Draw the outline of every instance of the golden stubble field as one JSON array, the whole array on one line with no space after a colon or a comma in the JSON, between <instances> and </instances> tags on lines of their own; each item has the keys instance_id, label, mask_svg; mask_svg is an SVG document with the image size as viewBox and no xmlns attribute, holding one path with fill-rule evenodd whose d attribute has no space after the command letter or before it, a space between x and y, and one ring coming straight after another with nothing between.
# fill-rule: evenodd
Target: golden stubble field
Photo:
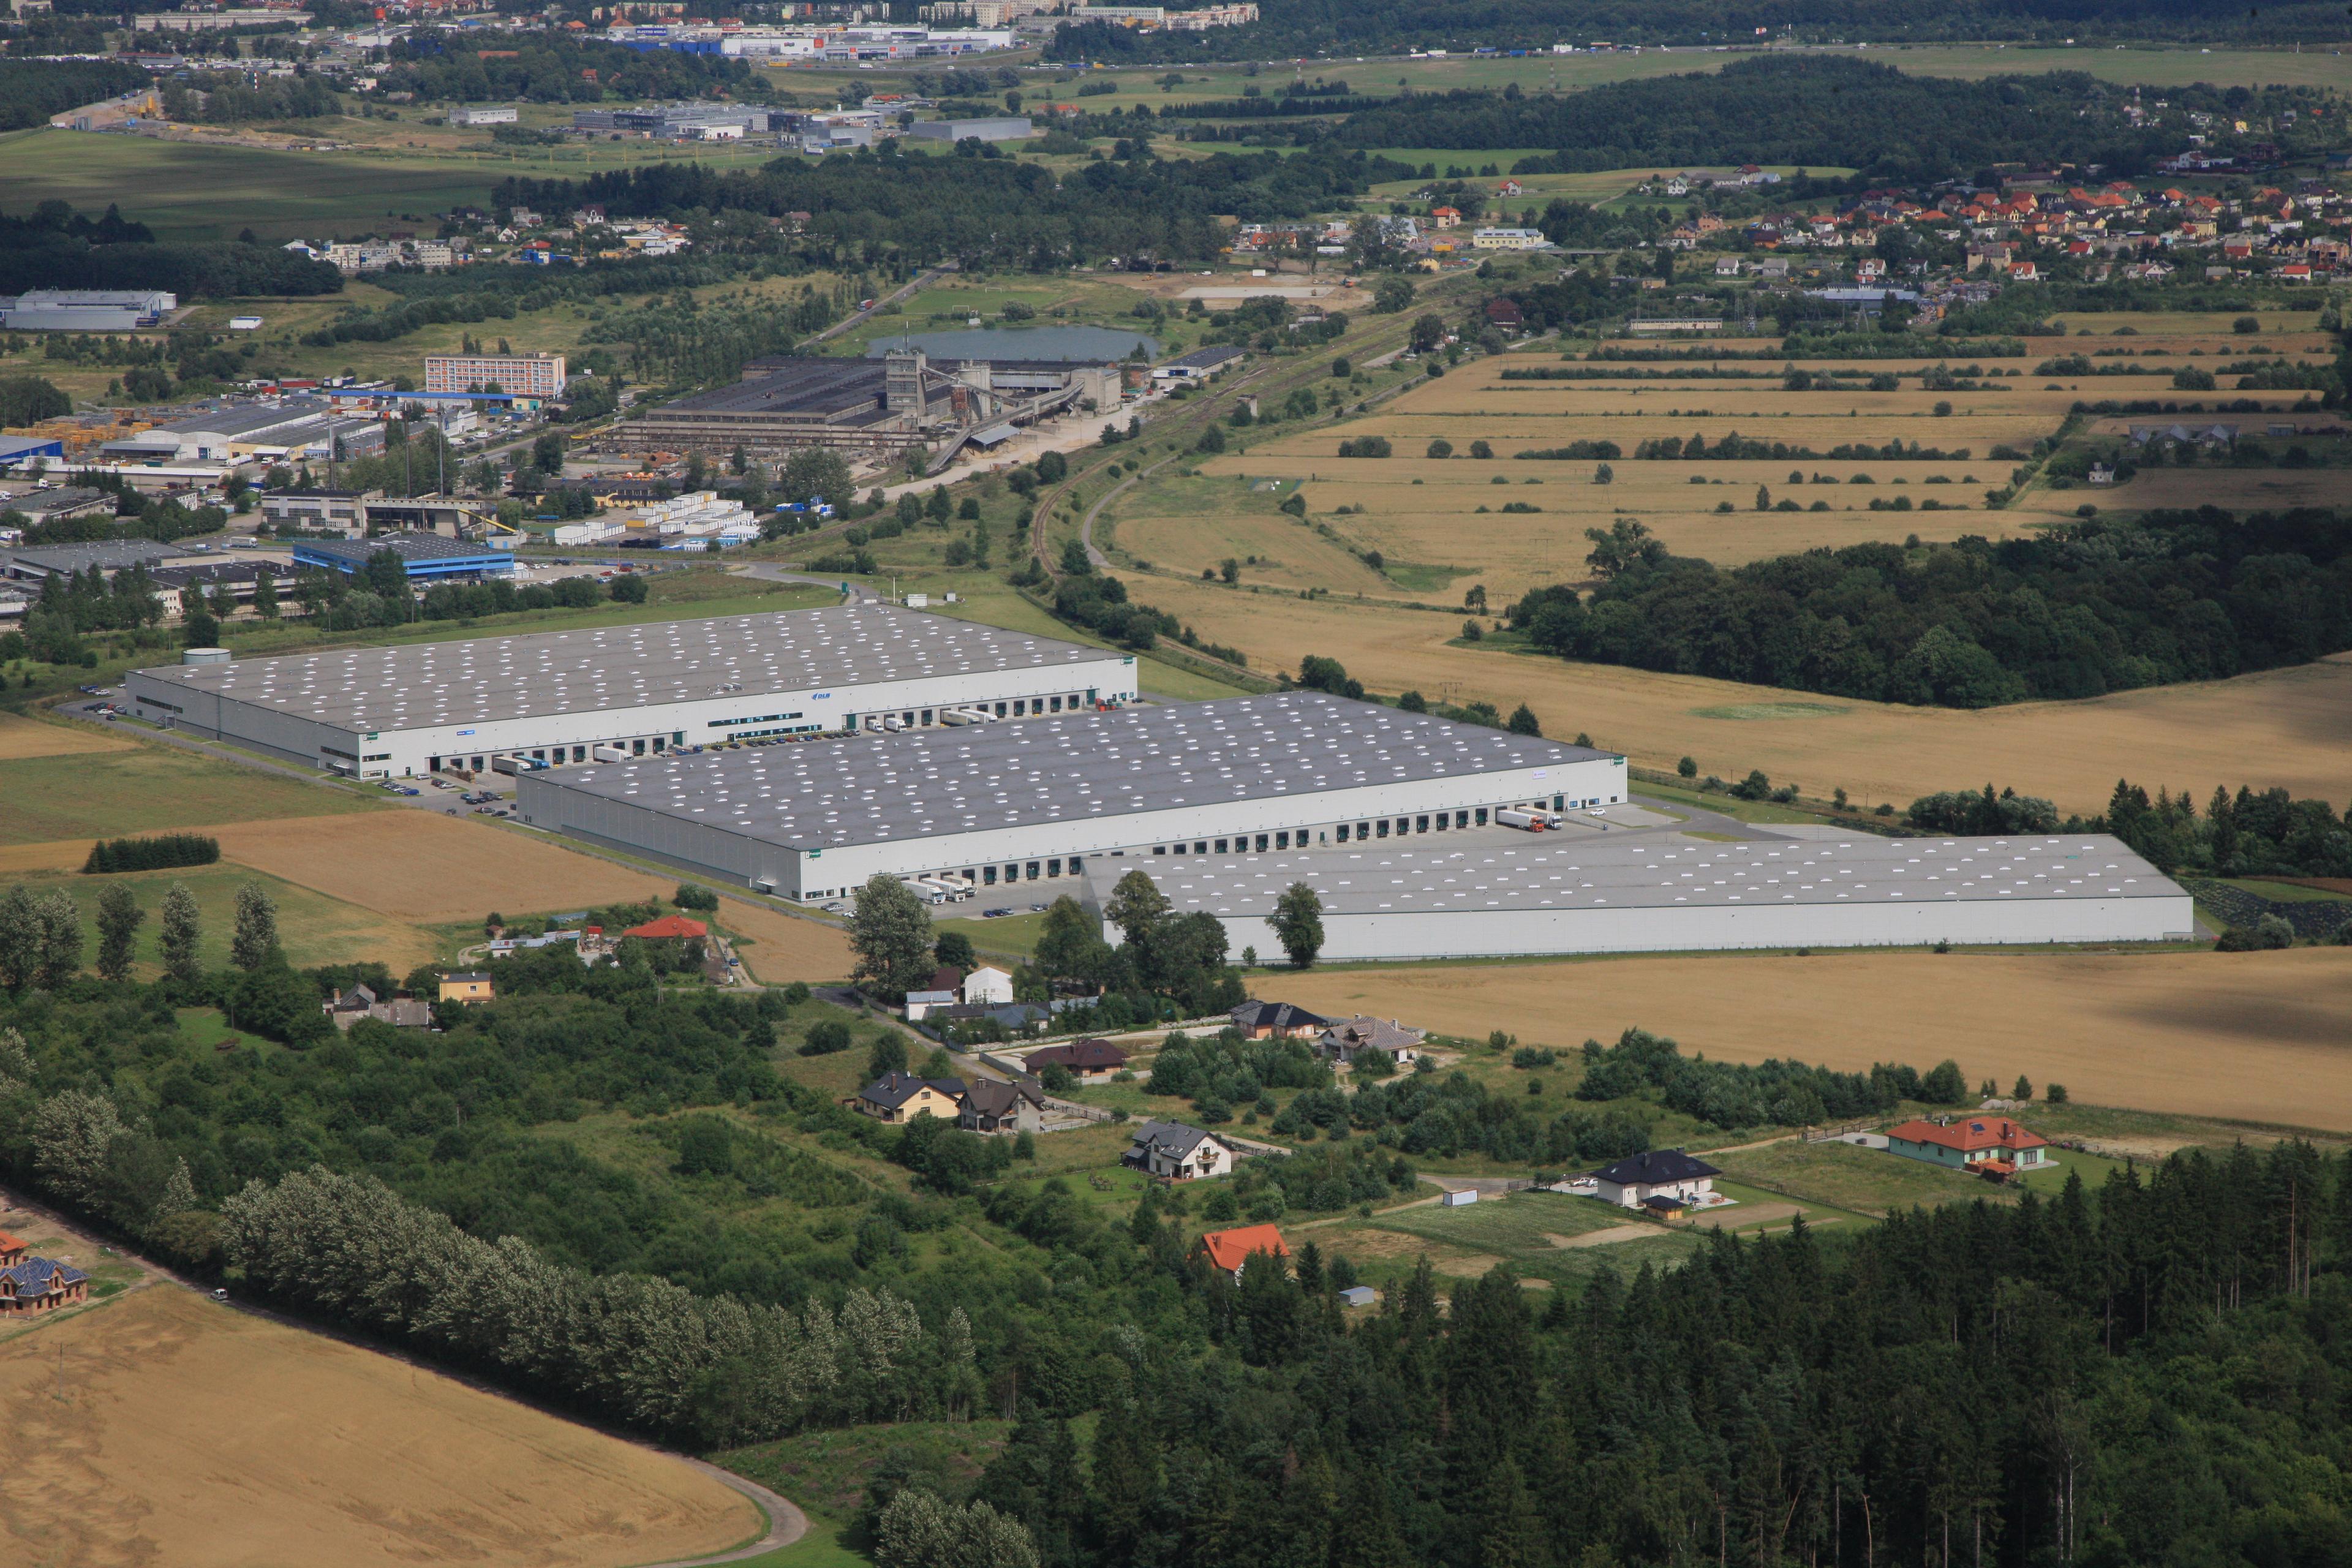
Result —
<instances>
[{"instance_id":1,"label":"golden stubble field","mask_svg":"<svg viewBox=\"0 0 2352 1568\"><path fill-rule=\"evenodd\" d=\"M1778 1056L1855 1071L1886 1060L1927 1068L1949 1057L1970 1080L2060 1082L2080 1101L2341 1131L2352 1131L2352 949L2322 948L2259 954L2093 952L2053 954L1886 952L1684 956L1523 964L1439 965L1313 972L1264 983L1262 992L1323 1012L1369 1013L1475 1037L1499 1027L1532 1044L1570 1047L1636 1026L1676 1037L1686 1053L1751 1063Z\"/></svg>"},{"instance_id":2,"label":"golden stubble field","mask_svg":"<svg viewBox=\"0 0 2352 1568\"><path fill-rule=\"evenodd\" d=\"M0 762L36 758L130 750L134 743L90 728L44 721L11 713L0 712Z\"/></svg>"},{"instance_id":3,"label":"golden stubble field","mask_svg":"<svg viewBox=\"0 0 2352 1568\"><path fill-rule=\"evenodd\" d=\"M2207 796L2216 784L2273 784L2343 805L2352 772L2352 654L2225 681L2147 689L2074 703L2032 703L1973 711L1877 704L1754 686L1450 645L1460 630L1459 616L1367 608L1351 601L1253 595L1166 578L1128 578L1137 596L1175 615L1210 640L1244 648L1258 668L1295 670L1307 654L1338 658L1372 691L1494 701L1505 711L1525 700L1552 736L1586 732L1646 767L1669 768L1688 753L1707 772L1736 778L1754 767L1821 795L1842 784L1863 805L1992 782L2054 799L2063 811L2101 811L2119 776ZM1716 716L1716 710L1803 703L1804 715L1762 719Z\"/></svg>"},{"instance_id":4,"label":"golden stubble field","mask_svg":"<svg viewBox=\"0 0 2352 1568\"><path fill-rule=\"evenodd\" d=\"M72 1568L250 1568L257 1563L405 1568L428 1562L520 1568L604 1568L724 1550L761 1533L759 1512L740 1495L677 1460L528 1408L406 1363L214 1304L179 1288L157 1284L0 1345L0 1393L12 1415L8 1461L0 1465L0 1503L15 1560Z\"/></svg>"},{"instance_id":5,"label":"golden stubble field","mask_svg":"<svg viewBox=\"0 0 2352 1568\"><path fill-rule=\"evenodd\" d=\"M679 879L632 869L513 830L421 811L394 808L368 814L235 825L216 830L226 858L403 922L429 925L475 921L489 912L549 911L649 899L667 900ZM855 965L844 933L829 925L730 900L719 914L721 924L753 939L741 956L758 978L775 981L830 979L846 975Z\"/></svg>"}]
</instances>

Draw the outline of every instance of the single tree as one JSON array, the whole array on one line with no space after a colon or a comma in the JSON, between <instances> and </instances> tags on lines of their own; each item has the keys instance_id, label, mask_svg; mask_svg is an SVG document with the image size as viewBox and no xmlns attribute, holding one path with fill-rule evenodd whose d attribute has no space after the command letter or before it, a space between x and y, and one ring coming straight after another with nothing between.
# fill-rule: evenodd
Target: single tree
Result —
<instances>
[{"instance_id":1,"label":"single tree","mask_svg":"<svg viewBox=\"0 0 2352 1568\"><path fill-rule=\"evenodd\" d=\"M174 882L166 891L161 906L159 945L167 976L185 985L199 979L198 948L201 938L201 918L195 898L184 884Z\"/></svg>"},{"instance_id":2,"label":"single tree","mask_svg":"<svg viewBox=\"0 0 2352 1568\"><path fill-rule=\"evenodd\" d=\"M869 1079L878 1079L889 1073L907 1071L908 1065L908 1045L904 1037L894 1031L879 1036L872 1046L867 1063L867 1076Z\"/></svg>"},{"instance_id":3,"label":"single tree","mask_svg":"<svg viewBox=\"0 0 2352 1568\"><path fill-rule=\"evenodd\" d=\"M135 932L146 917L131 889L122 883L110 885L100 896L97 917L100 937L97 968L101 977L111 982L121 982L129 977L134 955Z\"/></svg>"},{"instance_id":4,"label":"single tree","mask_svg":"<svg viewBox=\"0 0 2352 1568\"><path fill-rule=\"evenodd\" d=\"M1325 939L1320 900L1312 887L1303 881L1292 883L1280 897L1271 924L1294 966L1303 969L1312 965Z\"/></svg>"},{"instance_id":5,"label":"single tree","mask_svg":"<svg viewBox=\"0 0 2352 1568\"><path fill-rule=\"evenodd\" d=\"M1529 707L1523 702L1515 709L1507 721L1507 728L1511 732L1527 736L1540 737L1541 731L1538 719Z\"/></svg>"},{"instance_id":6,"label":"single tree","mask_svg":"<svg viewBox=\"0 0 2352 1568\"><path fill-rule=\"evenodd\" d=\"M922 985L932 972L933 932L926 909L907 886L887 873L877 873L858 892L851 926L852 945L858 956L856 976L894 1000Z\"/></svg>"},{"instance_id":7,"label":"single tree","mask_svg":"<svg viewBox=\"0 0 2352 1568\"><path fill-rule=\"evenodd\" d=\"M235 928L232 938L231 961L237 967L249 973L261 967L278 946L276 903L266 889L255 881L240 885L236 899Z\"/></svg>"},{"instance_id":8,"label":"single tree","mask_svg":"<svg viewBox=\"0 0 2352 1568\"><path fill-rule=\"evenodd\" d=\"M2020 1101L2031 1101L2034 1093L2033 1086L2026 1075L2020 1074L2015 1081L2011 1097Z\"/></svg>"},{"instance_id":9,"label":"single tree","mask_svg":"<svg viewBox=\"0 0 2352 1568\"><path fill-rule=\"evenodd\" d=\"M79 968L84 938L79 906L70 894L58 888L40 896L36 901L39 933L39 952L36 982L42 989L54 990L68 982Z\"/></svg>"},{"instance_id":10,"label":"single tree","mask_svg":"<svg viewBox=\"0 0 2352 1568\"><path fill-rule=\"evenodd\" d=\"M939 935L934 946L934 957L940 966L968 972L977 965L976 952L970 937L961 931L946 931Z\"/></svg>"},{"instance_id":11,"label":"single tree","mask_svg":"<svg viewBox=\"0 0 2352 1568\"><path fill-rule=\"evenodd\" d=\"M39 966L41 926L34 895L26 886L17 884L0 896L0 987L15 993L32 984Z\"/></svg>"},{"instance_id":12,"label":"single tree","mask_svg":"<svg viewBox=\"0 0 2352 1568\"><path fill-rule=\"evenodd\" d=\"M1172 907L1148 873L1139 869L1129 871L1118 881L1105 908L1106 917L1118 928L1128 944L1141 944L1167 916Z\"/></svg>"}]
</instances>

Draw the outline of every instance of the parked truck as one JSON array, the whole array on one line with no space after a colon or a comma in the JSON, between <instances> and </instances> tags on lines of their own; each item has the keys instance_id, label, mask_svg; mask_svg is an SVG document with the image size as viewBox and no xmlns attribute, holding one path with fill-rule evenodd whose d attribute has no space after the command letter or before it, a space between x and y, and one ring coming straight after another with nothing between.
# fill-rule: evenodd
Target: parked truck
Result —
<instances>
[{"instance_id":1,"label":"parked truck","mask_svg":"<svg viewBox=\"0 0 2352 1568\"><path fill-rule=\"evenodd\" d=\"M543 771L549 766L544 761L519 756L499 755L492 758L490 765L493 772L509 775L516 775L533 771Z\"/></svg>"},{"instance_id":2,"label":"parked truck","mask_svg":"<svg viewBox=\"0 0 2352 1568\"><path fill-rule=\"evenodd\" d=\"M1522 808L1514 807L1496 810L1494 820L1500 826L1514 827L1533 833L1546 831L1546 825L1539 814Z\"/></svg>"},{"instance_id":3,"label":"parked truck","mask_svg":"<svg viewBox=\"0 0 2352 1568\"><path fill-rule=\"evenodd\" d=\"M599 763L619 763L626 760L629 752L619 745L599 744L592 747L592 757Z\"/></svg>"}]
</instances>

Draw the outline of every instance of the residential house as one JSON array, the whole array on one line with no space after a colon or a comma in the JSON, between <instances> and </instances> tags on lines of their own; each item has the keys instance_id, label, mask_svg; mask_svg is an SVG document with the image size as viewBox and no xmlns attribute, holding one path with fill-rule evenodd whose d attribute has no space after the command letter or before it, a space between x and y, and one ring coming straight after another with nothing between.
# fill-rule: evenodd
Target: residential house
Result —
<instances>
[{"instance_id":1,"label":"residential house","mask_svg":"<svg viewBox=\"0 0 2352 1568\"><path fill-rule=\"evenodd\" d=\"M493 1000L495 996L493 977L487 972L447 972L440 975L437 999L444 1002L456 1001L468 1004Z\"/></svg>"},{"instance_id":2,"label":"residential house","mask_svg":"<svg viewBox=\"0 0 2352 1568\"><path fill-rule=\"evenodd\" d=\"M621 935L649 940L699 940L708 937L709 928L705 922L673 914L661 917L635 927L625 929Z\"/></svg>"},{"instance_id":3,"label":"residential house","mask_svg":"<svg viewBox=\"0 0 2352 1568\"><path fill-rule=\"evenodd\" d=\"M1592 1173L1601 1200L1623 1207L1673 1213L1705 1200L1712 1192L1712 1182L1720 1173L1718 1169L1679 1150L1649 1151L1623 1159Z\"/></svg>"},{"instance_id":4,"label":"residential house","mask_svg":"<svg viewBox=\"0 0 2352 1568\"><path fill-rule=\"evenodd\" d=\"M22 1260L0 1268L0 1316L34 1314L80 1302L87 1298L87 1275L81 1270L52 1259L22 1256L22 1243L16 1244Z\"/></svg>"},{"instance_id":5,"label":"residential house","mask_svg":"<svg viewBox=\"0 0 2352 1568\"><path fill-rule=\"evenodd\" d=\"M1024 1058L1023 1065L1034 1074L1049 1066L1061 1066L1081 1082L1105 1082L1128 1067L1129 1054L1104 1039L1090 1037L1034 1050Z\"/></svg>"},{"instance_id":6,"label":"residential house","mask_svg":"<svg viewBox=\"0 0 2352 1568\"><path fill-rule=\"evenodd\" d=\"M1270 1223L1202 1233L1196 1249L1207 1258L1213 1266L1237 1281L1251 1258L1284 1258L1292 1256L1276 1226Z\"/></svg>"},{"instance_id":7,"label":"residential house","mask_svg":"<svg viewBox=\"0 0 2352 1568\"><path fill-rule=\"evenodd\" d=\"M1195 1180L1229 1174L1236 1158L1233 1147L1215 1135L1187 1125L1151 1121L1131 1135L1131 1147L1122 1160L1153 1176L1173 1181Z\"/></svg>"},{"instance_id":8,"label":"residential house","mask_svg":"<svg viewBox=\"0 0 2352 1568\"><path fill-rule=\"evenodd\" d=\"M361 984L338 994L322 1007L339 1030L347 1031L362 1018L372 1018L396 1027L431 1027L432 1022L431 1005L413 997L379 998L371 988Z\"/></svg>"},{"instance_id":9,"label":"residential house","mask_svg":"<svg viewBox=\"0 0 2352 1568\"><path fill-rule=\"evenodd\" d=\"M1498 196L1514 197L1523 195L1523 185L1515 179L1507 179L1496 187L1496 193Z\"/></svg>"},{"instance_id":10,"label":"residential house","mask_svg":"<svg viewBox=\"0 0 2352 1568\"><path fill-rule=\"evenodd\" d=\"M924 1079L906 1072L891 1071L865 1088L846 1104L852 1109L881 1121L898 1124L910 1121L927 1113L944 1121L960 1121L962 1102L970 1090L960 1079Z\"/></svg>"},{"instance_id":11,"label":"residential house","mask_svg":"<svg viewBox=\"0 0 2352 1568\"><path fill-rule=\"evenodd\" d=\"M1520 331L1523 325L1522 313L1516 302L1507 298L1496 298L1486 302L1485 312L1489 324L1503 331L1515 332Z\"/></svg>"},{"instance_id":12,"label":"residential house","mask_svg":"<svg viewBox=\"0 0 2352 1568\"><path fill-rule=\"evenodd\" d=\"M968 1088L959 1115L960 1125L966 1130L985 1134L1034 1133L1042 1130L1042 1090L1033 1080L1018 1079L1009 1082L992 1079L975 1079Z\"/></svg>"},{"instance_id":13,"label":"residential house","mask_svg":"<svg viewBox=\"0 0 2352 1568\"><path fill-rule=\"evenodd\" d=\"M1440 229L1453 229L1461 224L1463 216L1459 210L1450 205L1441 205L1432 209L1431 217L1434 227Z\"/></svg>"},{"instance_id":14,"label":"residential house","mask_svg":"<svg viewBox=\"0 0 2352 1568\"><path fill-rule=\"evenodd\" d=\"M1402 1026L1395 1021L1360 1016L1334 1022L1316 1039L1317 1052L1352 1067L1363 1053L1373 1052L1386 1057L1392 1065L1402 1067L1418 1059L1425 1033Z\"/></svg>"},{"instance_id":15,"label":"residential house","mask_svg":"<svg viewBox=\"0 0 2352 1568\"><path fill-rule=\"evenodd\" d=\"M1314 1038L1328 1026L1331 1021L1291 1004L1252 1000L1232 1010L1233 1026L1250 1040L1272 1037Z\"/></svg>"},{"instance_id":16,"label":"residential house","mask_svg":"<svg viewBox=\"0 0 2352 1568\"><path fill-rule=\"evenodd\" d=\"M1014 999L1011 974L993 967L984 966L971 972L964 977L961 987L963 1003L977 1006L1011 1005Z\"/></svg>"},{"instance_id":17,"label":"residential house","mask_svg":"<svg viewBox=\"0 0 2352 1568\"><path fill-rule=\"evenodd\" d=\"M2006 1118L1982 1117L1961 1119L1942 1117L1932 1120L1915 1119L1888 1131L1888 1152L1903 1156L1999 1179L2053 1164L2045 1140Z\"/></svg>"}]
</instances>

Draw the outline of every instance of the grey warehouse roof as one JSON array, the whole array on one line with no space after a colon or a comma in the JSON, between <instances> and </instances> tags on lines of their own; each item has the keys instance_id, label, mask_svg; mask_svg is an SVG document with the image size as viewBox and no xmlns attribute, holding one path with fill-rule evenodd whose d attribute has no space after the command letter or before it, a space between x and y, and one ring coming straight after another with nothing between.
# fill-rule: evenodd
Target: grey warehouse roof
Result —
<instances>
[{"instance_id":1,"label":"grey warehouse roof","mask_svg":"<svg viewBox=\"0 0 2352 1568\"><path fill-rule=\"evenodd\" d=\"M960 673L1086 664L1119 655L885 605L856 605L712 619L652 623L381 648L351 649L209 666L167 666L141 673L326 723L380 731L573 712L616 710L736 695L870 684Z\"/></svg>"},{"instance_id":2,"label":"grey warehouse roof","mask_svg":"<svg viewBox=\"0 0 2352 1568\"><path fill-rule=\"evenodd\" d=\"M1615 755L1304 690L1162 709L1133 709L878 738L854 744L773 748L565 770L533 782L641 806L803 848L868 844L1255 800L1564 764ZM1312 805L1301 807L1304 821L1318 819Z\"/></svg>"},{"instance_id":3,"label":"grey warehouse roof","mask_svg":"<svg viewBox=\"0 0 2352 1568\"><path fill-rule=\"evenodd\" d=\"M9 553L9 560L21 568L59 573L79 572L94 565L107 572L177 558L189 552L146 539L127 539L17 549Z\"/></svg>"},{"instance_id":4,"label":"grey warehouse roof","mask_svg":"<svg viewBox=\"0 0 2352 1568\"><path fill-rule=\"evenodd\" d=\"M1675 836L1630 844L1542 837L1518 845L1336 850L1151 860L1144 867L1179 911L1244 917L1265 915L1288 886L1303 879L1317 890L1327 916L1728 906L2053 898L2181 897L2182 889L2111 836L2073 835L2000 837L1696 842Z\"/></svg>"}]
</instances>

